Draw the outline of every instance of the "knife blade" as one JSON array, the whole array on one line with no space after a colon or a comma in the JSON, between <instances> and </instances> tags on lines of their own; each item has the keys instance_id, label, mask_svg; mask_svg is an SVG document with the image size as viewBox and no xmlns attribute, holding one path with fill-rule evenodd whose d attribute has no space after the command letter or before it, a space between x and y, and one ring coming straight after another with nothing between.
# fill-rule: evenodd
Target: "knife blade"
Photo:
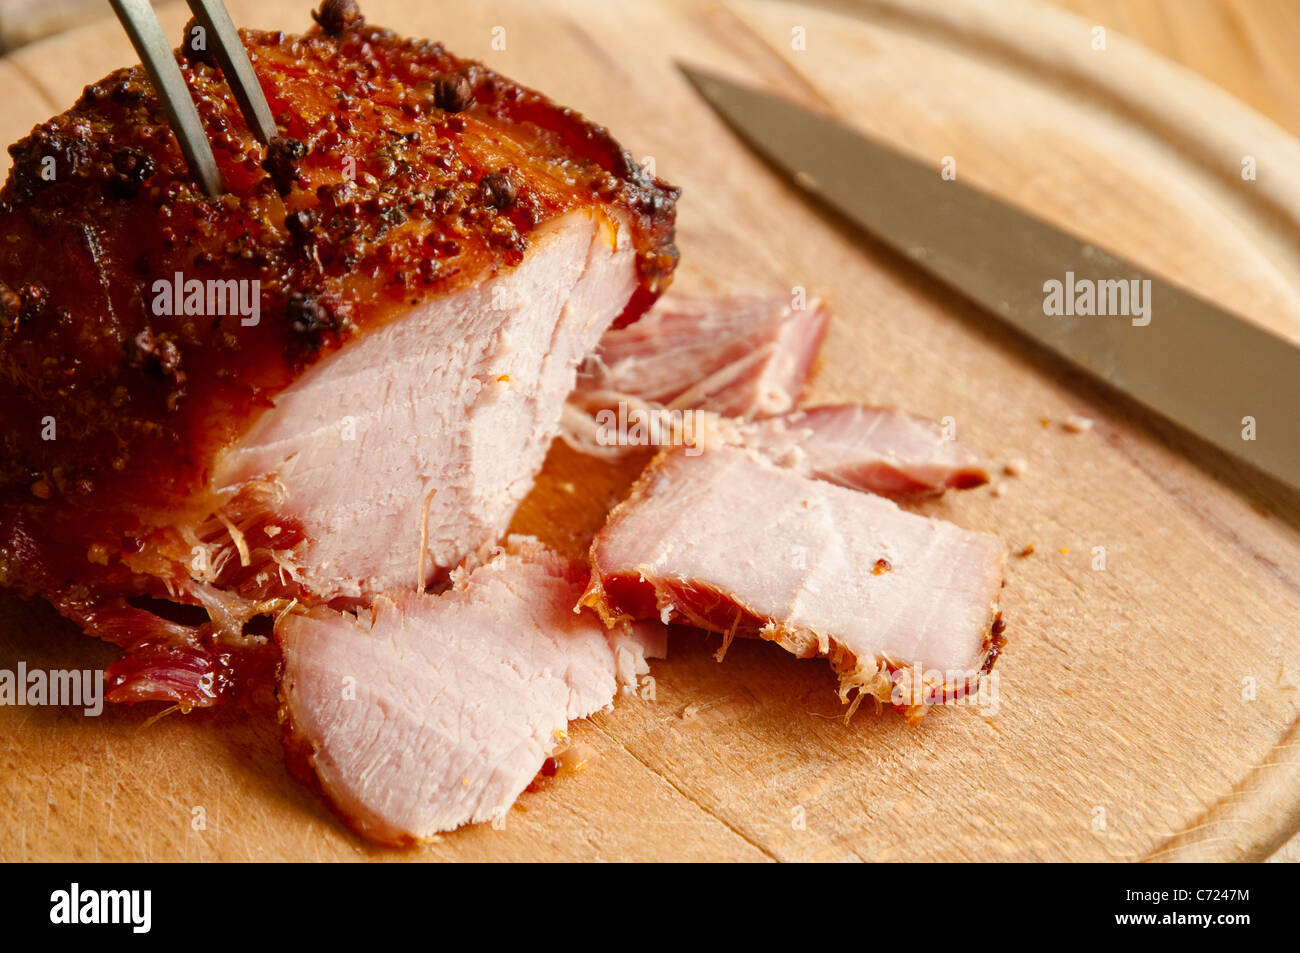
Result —
<instances>
[{"instance_id":1,"label":"knife blade","mask_svg":"<svg viewBox=\"0 0 1300 953\"><path fill-rule=\"evenodd\" d=\"M1005 322L1214 445L1300 489L1300 348L1115 255L1049 224L841 124L781 98L678 63L699 94L750 147L797 186Z\"/></svg>"}]
</instances>

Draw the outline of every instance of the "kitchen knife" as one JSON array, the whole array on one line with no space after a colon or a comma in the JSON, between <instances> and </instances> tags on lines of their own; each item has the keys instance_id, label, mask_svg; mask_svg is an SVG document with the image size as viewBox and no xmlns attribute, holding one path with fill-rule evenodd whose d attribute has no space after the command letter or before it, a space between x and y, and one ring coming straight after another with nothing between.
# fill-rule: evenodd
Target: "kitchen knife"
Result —
<instances>
[{"instance_id":1,"label":"kitchen knife","mask_svg":"<svg viewBox=\"0 0 1300 953\"><path fill-rule=\"evenodd\" d=\"M1300 489L1300 348L1116 256L1013 207L832 120L780 98L679 64L697 91L742 139L795 184L976 303L1049 348L1222 449Z\"/></svg>"}]
</instances>

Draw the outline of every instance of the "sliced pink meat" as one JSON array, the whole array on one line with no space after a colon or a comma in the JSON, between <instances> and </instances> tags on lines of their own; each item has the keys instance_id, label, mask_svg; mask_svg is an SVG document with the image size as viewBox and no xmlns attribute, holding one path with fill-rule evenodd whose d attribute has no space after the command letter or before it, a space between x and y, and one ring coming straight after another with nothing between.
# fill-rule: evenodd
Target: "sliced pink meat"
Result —
<instances>
[{"instance_id":1,"label":"sliced pink meat","mask_svg":"<svg viewBox=\"0 0 1300 953\"><path fill-rule=\"evenodd\" d=\"M777 463L811 476L852 488L900 498L942 494L943 490L972 488L988 482L987 465L976 453L949 436L933 421L904 412L849 404L820 406L759 422L746 431L745 443Z\"/></svg>"},{"instance_id":2,"label":"sliced pink meat","mask_svg":"<svg viewBox=\"0 0 1300 953\"><path fill-rule=\"evenodd\" d=\"M281 689L289 764L305 780L315 780L339 816L365 836L384 843L407 843L501 815L538 774L546 757L563 743L568 722L609 708L620 689L630 690L647 670L646 657L665 654L664 630L661 624L606 627L594 613L574 611L587 577L585 570L529 540L513 537L507 551L453 573L453 587L439 596L410 591L381 596L357 615L320 608L283 618L276 631L285 655Z\"/></svg>"},{"instance_id":3,"label":"sliced pink meat","mask_svg":"<svg viewBox=\"0 0 1300 953\"><path fill-rule=\"evenodd\" d=\"M630 618L680 622L731 635L755 635L776 642L799 657L826 656L840 675L842 698L853 691L891 700L899 671L917 669L924 673L925 687L944 692L969 683L996 656L1001 624L996 606L1003 579L1004 547L996 538L907 512L882 497L850 490L774 465L756 453L728 446L693 457L677 449L660 454L613 513L591 546L591 581L583 600L611 623ZM905 700L924 696L914 685Z\"/></svg>"},{"instance_id":4,"label":"sliced pink meat","mask_svg":"<svg viewBox=\"0 0 1300 953\"><path fill-rule=\"evenodd\" d=\"M219 454L211 480L214 496L233 496L241 487L261 481L273 483L280 491L272 503L277 518L297 525L306 541L282 558L309 591L320 599L359 598L399 586L413 586L422 565L426 580L481 545L499 538L532 483L554 436L579 363L623 309L636 287L635 255L626 230L581 210L544 227L519 265L469 289L423 302L395 321L317 364L282 393L242 438ZM257 524L262 516L255 510L238 522Z\"/></svg>"},{"instance_id":5,"label":"sliced pink meat","mask_svg":"<svg viewBox=\"0 0 1300 953\"><path fill-rule=\"evenodd\" d=\"M608 331L601 340L598 353L584 364L578 379L578 398L597 402L621 395L675 409L699 408L723 415L751 419L793 410L827 331L829 308L817 298L796 311L789 295L746 294L712 298L669 293L638 323Z\"/></svg>"}]
</instances>

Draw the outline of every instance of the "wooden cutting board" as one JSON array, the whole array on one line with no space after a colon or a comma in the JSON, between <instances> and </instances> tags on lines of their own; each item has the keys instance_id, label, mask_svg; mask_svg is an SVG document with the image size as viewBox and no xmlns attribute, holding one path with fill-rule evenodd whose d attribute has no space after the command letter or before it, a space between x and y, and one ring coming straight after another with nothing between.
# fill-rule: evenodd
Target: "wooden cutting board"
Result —
<instances>
[{"instance_id":1,"label":"wooden cutting board","mask_svg":"<svg viewBox=\"0 0 1300 953\"><path fill-rule=\"evenodd\" d=\"M1265 857L1299 825L1300 495L1250 472L1032 347L863 239L827 220L774 178L728 134L672 67L681 58L832 108L846 119L934 163L953 156L959 176L1021 203L1287 335L1300 337L1300 144L1211 85L1112 34L1098 50L1089 23L1021 0L851 0L818 8L770 2L450 2L363 0L368 19L411 34L436 37L608 125L628 148L685 190L679 220L683 289L805 289L831 297L838 311L811 394L813 400L863 400L956 420L959 436L1000 462L1025 461L1024 474L923 507L926 512L1002 536L1013 551L1004 602L1010 642L998 666L998 712L940 709L918 726L864 709L846 727L826 664L792 659L768 643L738 643L716 664L717 638L675 630L669 659L654 666L654 692L573 728L572 736L597 751L585 770L520 799L501 830L479 825L411 851L376 850L353 837L283 771L274 722L258 712L175 714L151 722L157 708L110 709L97 719L58 709L0 708L0 759L9 782L0 797L0 859L1109 859ZM83 85L134 58L114 22L105 20L0 59L0 140L10 141L71 103ZM515 524L577 554L631 476L558 448ZM0 668L103 666L114 656L41 606L0 600ZM237 0L228 5L240 25L301 30L310 22L306 0ZM1096 419L1092 431L1070 434L1059 423L1074 413ZM167 33L179 38L184 6L161 8ZM1243 156L1254 156L1255 180L1241 178Z\"/></svg>"}]
</instances>

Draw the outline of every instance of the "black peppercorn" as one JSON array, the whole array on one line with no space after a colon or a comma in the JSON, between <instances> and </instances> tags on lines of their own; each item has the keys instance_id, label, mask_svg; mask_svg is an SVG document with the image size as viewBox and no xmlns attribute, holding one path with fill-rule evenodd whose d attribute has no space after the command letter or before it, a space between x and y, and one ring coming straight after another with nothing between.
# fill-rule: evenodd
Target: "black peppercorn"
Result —
<instances>
[{"instance_id":1,"label":"black peppercorn","mask_svg":"<svg viewBox=\"0 0 1300 953\"><path fill-rule=\"evenodd\" d=\"M312 18L327 34L337 36L349 27L363 23L364 19L355 0L324 0L319 10L311 12Z\"/></svg>"},{"instance_id":2,"label":"black peppercorn","mask_svg":"<svg viewBox=\"0 0 1300 953\"><path fill-rule=\"evenodd\" d=\"M297 178L297 162L306 155L307 149L303 143L295 139L277 136L268 144L266 157L261 167L268 173L277 190L282 196L288 194Z\"/></svg>"},{"instance_id":3,"label":"black peppercorn","mask_svg":"<svg viewBox=\"0 0 1300 953\"><path fill-rule=\"evenodd\" d=\"M309 334L319 330L331 328L333 324L328 310L316 295L294 292L289 296L286 306L286 313L295 332L302 334Z\"/></svg>"},{"instance_id":4,"label":"black peppercorn","mask_svg":"<svg viewBox=\"0 0 1300 953\"><path fill-rule=\"evenodd\" d=\"M473 103L473 90L466 76L462 72L439 77L433 84L433 102L436 107L450 113L461 112Z\"/></svg>"},{"instance_id":5,"label":"black peppercorn","mask_svg":"<svg viewBox=\"0 0 1300 953\"><path fill-rule=\"evenodd\" d=\"M517 192L516 187L507 175L503 173L491 173L481 178L480 187L485 206L491 207L502 210L510 206L515 200Z\"/></svg>"}]
</instances>

